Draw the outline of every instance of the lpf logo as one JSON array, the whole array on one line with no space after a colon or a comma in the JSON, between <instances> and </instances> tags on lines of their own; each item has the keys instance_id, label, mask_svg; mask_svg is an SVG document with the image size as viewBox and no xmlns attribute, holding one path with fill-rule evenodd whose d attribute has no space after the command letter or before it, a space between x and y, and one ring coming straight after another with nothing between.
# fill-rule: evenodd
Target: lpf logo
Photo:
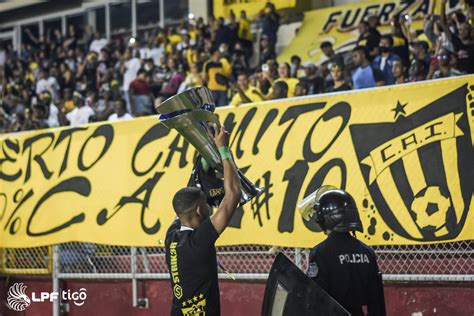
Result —
<instances>
[{"instance_id":1,"label":"lpf logo","mask_svg":"<svg viewBox=\"0 0 474 316\"><path fill-rule=\"evenodd\" d=\"M61 298L62 301L71 301L77 306L82 306L87 298L86 288L82 288L77 292L72 292L69 290L62 290L59 292L32 292L31 297L31 301L26 292L27 286L22 283L14 283L9 289L7 299L7 304L10 309L17 311L23 311L33 302L43 302L47 301L52 302L57 299Z\"/></svg>"},{"instance_id":2,"label":"lpf logo","mask_svg":"<svg viewBox=\"0 0 474 316\"><path fill-rule=\"evenodd\" d=\"M9 308L16 311L23 311L31 304L31 300L30 299L26 294L26 286L22 283L16 283L10 287L8 292L7 303Z\"/></svg>"}]
</instances>

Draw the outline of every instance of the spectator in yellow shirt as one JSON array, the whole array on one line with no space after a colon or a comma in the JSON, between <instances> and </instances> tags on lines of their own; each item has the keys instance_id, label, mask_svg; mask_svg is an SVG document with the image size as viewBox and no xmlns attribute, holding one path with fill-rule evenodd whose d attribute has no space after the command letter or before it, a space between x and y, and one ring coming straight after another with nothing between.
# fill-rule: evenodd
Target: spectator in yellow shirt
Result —
<instances>
[{"instance_id":1,"label":"spectator in yellow shirt","mask_svg":"<svg viewBox=\"0 0 474 316\"><path fill-rule=\"evenodd\" d=\"M238 37L246 53L246 56L249 57L252 55L253 35L251 32L251 22L248 18L244 9L240 13L240 17L238 23L239 26L238 31Z\"/></svg>"},{"instance_id":2,"label":"spectator in yellow shirt","mask_svg":"<svg viewBox=\"0 0 474 316\"><path fill-rule=\"evenodd\" d=\"M221 57L219 50L217 48L213 47L210 52L212 57L204 64L203 69L203 78L212 94L215 102L215 106L224 106L228 104L227 96L227 92L229 79L232 73L232 69L227 59Z\"/></svg>"},{"instance_id":3,"label":"spectator in yellow shirt","mask_svg":"<svg viewBox=\"0 0 474 316\"><path fill-rule=\"evenodd\" d=\"M299 82L299 80L295 78L291 78L290 75L290 67L288 63L283 63L278 66L278 72L279 78L277 79L273 82L271 82L271 83L273 87L273 83L279 82L282 81L286 83L288 88L287 97L294 97L295 95L295 90L296 86ZM272 97L273 89L272 87L266 97L267 99L271 99Z\"/></svg>"},{"instance_id":4,"label":"spectator in yellow shirt","mask_svg":"<svg viewBox=\"0 0 474 316\"><path fill-rule=\"evenodd\" d=\"M231 101L231 105L236 106L246 103L250 103L262 101L265 99L259 88L250 85L248 75L246 74L240 74L237 79L237 92L234 96Z\"/></svg>"},{"instance_id":5,"label":"spectator in yellow shirt","mask_svg":"<svg viewBox=\"0 0 474 316\"><path fill-rule=\"evenodd\" d=\"M190 67L190 71L187 75L185 80L186 84L186 88L193 88L198 87L203 85L203 81L197 65L196 63L192 63Z\"/></svg>"},{"instance_id":6,"label":"spectator in yellow shirt","mask_svg":"<svg viewBox=\"0 0 474 316\"><path fill-rule=\"evenodd\" d=\"M168 32L167 36L169 41L172 46L174 46L181 42L182 40L182 36L176 33L176 30L172 27L171 26L168 30Z\"/></svg>"}]
</instances>

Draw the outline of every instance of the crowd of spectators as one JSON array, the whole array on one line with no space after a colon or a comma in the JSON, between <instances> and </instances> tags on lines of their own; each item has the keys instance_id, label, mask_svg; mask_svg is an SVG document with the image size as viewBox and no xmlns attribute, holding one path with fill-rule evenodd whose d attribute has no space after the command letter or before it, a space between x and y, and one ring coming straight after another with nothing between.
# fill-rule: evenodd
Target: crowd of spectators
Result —
<instances>
[{"instance_id":1,"label":"crowd of spectators","mask_svg":"<svg viewBox=\"0 0 474 316\"><path fill-rule=\"evenodd\" d=\"M409 16L399 14L392 19L390 33L381 35L378 30L379 18L373 15L358 25L359 36L355 49L346 53L336 53L330 42L323 42L320 47L326 59L320 66L310 62L302 63L300 56L293 56L290 61L277 63L275 50L280 17L272 3L268 3L256 18L262 31L259 42L255 43L250 21L243 10L238 17L232 12L227 20L210 18L206 24L202 18L182 22L180 25L157 30L146 38L117 37L109 41L100 34L86 29L80 38L72 25L64 35L59 30L45 30L45 36L37 38L27 30L28 41L22 44L21 54L5 47L0 49L0 132L13 132L69 125L74 126L94 121L117 120L156 113L155 106L167 98L189 88L206 85L211 91L217 106L231 105L238 106L243 103L388 85L474 73L474 43L472 33L472 9L447 15L443 8L440 15L430 15L425 18L423 31L418 34L412 30Z\"/></svg>"}]
</instances>

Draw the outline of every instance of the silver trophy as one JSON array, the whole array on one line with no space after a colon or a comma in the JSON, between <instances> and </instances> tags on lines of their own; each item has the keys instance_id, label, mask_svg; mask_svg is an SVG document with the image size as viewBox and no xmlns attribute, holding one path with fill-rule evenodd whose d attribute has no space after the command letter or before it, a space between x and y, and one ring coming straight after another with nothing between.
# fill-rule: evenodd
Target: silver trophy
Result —
<instances>
[{"instance_id":1,"label":"silver trophy","mask_svg":"<svg viewBox=\"0 0 474 316\"><path fill-rule=\"evenodd\" d=\"M209 166L211 171L203 173L200 169L200 165L199 156L194 168L192 178L195 185L199 187L205 187L208 182L217 182L211 190L203 190L207 197L209 202L212 197L214 206L218 206L223 196L223 183L221 179L223 174L223 166L219 152L211 136L213 133L213 128L211 124L220 124L217 116L213 113L215 108L214 101L210 90L204 87L199 87L187 90L172 97L163 102L157 107L157 111L161 114L160 119L163 124L170 129L174 129L193 145L205 161ZM257 187L243 175L241 171L237 170L240 180L242 188L241 206L252 199L262 193L262 189Z\"/></svg>"}]
</instances>

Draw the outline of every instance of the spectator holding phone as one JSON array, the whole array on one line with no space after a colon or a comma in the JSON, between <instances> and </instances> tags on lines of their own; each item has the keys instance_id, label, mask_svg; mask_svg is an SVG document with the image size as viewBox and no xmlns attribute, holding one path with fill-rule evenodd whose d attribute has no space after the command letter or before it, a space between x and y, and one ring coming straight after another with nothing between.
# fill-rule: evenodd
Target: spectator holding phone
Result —
<instances>
[{"instance_id":1,"label":"spectator holding phone","mask_svg":"<svg viewBox=\"0 0 474 316\"><path fill-rule=\"evenodd\" d=\"M453 54L444 48L442 48L437 55L435 60L432 61L428 75L426 79L435 79L451 77L462 75L460 71L451 67L451 63L450 62Z\"/></svg>"}]
</instances>

